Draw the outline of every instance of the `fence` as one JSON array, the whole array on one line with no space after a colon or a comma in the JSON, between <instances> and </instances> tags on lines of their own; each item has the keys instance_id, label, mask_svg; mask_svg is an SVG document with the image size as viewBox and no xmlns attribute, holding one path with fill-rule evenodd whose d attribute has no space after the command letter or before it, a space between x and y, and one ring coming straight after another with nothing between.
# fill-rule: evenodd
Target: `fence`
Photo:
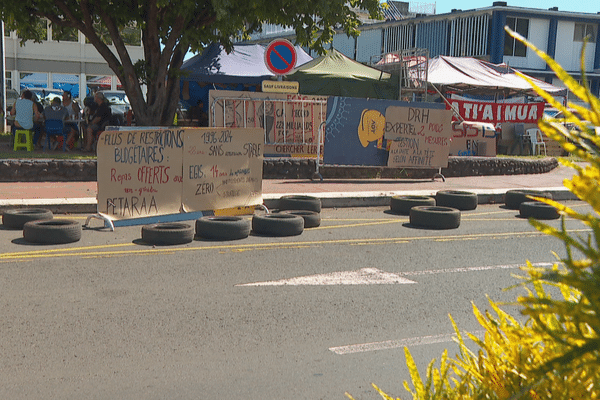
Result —
<instances>
[{"instance_id":1,"label":"fence","mask_svg":"<svg viewBox=\"0 0 600 400\"><path fill-rule=\"evenodd\" d=\"M263 128L265 144L264 155L274 157L317 157L323 153L323 139L318 147L319 137L319 129L326 117L327 101L324 97L305 96L300 97L296 95L279 95L285 98L276 98L272 95L266 98L250 97L211 96L210 105L210 125L214 127L245 128Z\"/></svg>"}]
</instances>

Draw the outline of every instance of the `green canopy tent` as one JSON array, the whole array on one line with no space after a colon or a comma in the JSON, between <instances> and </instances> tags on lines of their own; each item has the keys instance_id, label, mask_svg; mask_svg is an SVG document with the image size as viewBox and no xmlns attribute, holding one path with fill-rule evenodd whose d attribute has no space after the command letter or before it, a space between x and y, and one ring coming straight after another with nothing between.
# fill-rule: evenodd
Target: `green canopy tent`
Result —
<instances>
[{"instance_id":1,"label":"green canopy tent","mask_svg":"<svg viewBox=\"0 0 600 400\"><path fill-rule=\"evenodd\" d=\"M335 49L331 49L324 55L297 67L293 72L285 76L284 81L299 81L299 93L307 95L319 95L396 100L399 94L398 85L398 77L365 65L350 59Z\"/></svg>"}]
</instances>

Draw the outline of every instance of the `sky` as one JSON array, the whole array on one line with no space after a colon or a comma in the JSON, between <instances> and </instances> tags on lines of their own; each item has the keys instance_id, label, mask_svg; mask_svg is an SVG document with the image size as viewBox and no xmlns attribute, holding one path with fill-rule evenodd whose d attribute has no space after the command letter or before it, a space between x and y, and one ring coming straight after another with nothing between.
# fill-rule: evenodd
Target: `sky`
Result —
<instances>
[{"instance_id":1,"label":"sky","mask_svg":"<svg viewBox=\"0 0 600 400\"><path fill-rule=\"evenodd\" d=\"M547 9L553 7L558 7L559 11L584 12L597 14L600 10L600 0L579 0L577 1L569 0L505 0L508 6ZM436 14L448 13L453 9L458 9L465 10L477 8L491 7L495 0L453 0L433 1L422 0L414 3L435 3L436 7Z\"/></svg>"}]
</instances>

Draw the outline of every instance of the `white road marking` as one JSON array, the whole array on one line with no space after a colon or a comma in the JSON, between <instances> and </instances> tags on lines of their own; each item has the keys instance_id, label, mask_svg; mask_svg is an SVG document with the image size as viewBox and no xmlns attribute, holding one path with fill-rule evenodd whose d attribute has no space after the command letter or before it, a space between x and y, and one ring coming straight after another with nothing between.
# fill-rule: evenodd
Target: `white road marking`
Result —
<instances>
[{"instance_id":1,"label":"white road marking","mask_svg":"<svg viewBox=\"0 0 600 400\"><path fill-rule=\"evenodd\" d=\"M364 268L357 271L345 271L298 277L273 281L258 282L234 285L237 286L298 286L343 285L361 285L384 284L411 284L418 283L403 277L407 276L430 275L445 273L456 273L473 272L502 269L518 269L526 264L509 264L507 265L501 265L447 269L415 271L407 271L396 274L382 271L376 268ZM548 267L554 265L551 263L533 263L532 265L538 267Z\"/></svg>"},{"instance_id":2,"label":"white road marking","mask_svg":"<svg viewBox=\"0 0 600 400\"><path fill-rule=\"evenodd\" d=\"M382 284L410 284L417 283L399 275L382 271L376 268L364 268L357 271L345 271L292 278L275 281L259 282L235 285L238 286L293 286L308 285L312 286L323 285L359 285Z\"/></svg>"},{"instance_id":3,"label":"white road marking","mask_svg":"<svg viewBox=\"0 0 600 400\"><path fill-rule=\"evenodd\" d=\"M453 268L433 270L413 271L401 272L400 275L412 276L421 275L428 275L444 273L455 273L474 272L491 270L504 269L517 269L525 266L527 264L513 264L501 265L485 266L475 267ZM535 267L551 267L554 263L531 263Z\"/></svg>"},{"instance_id":4,"label":"white road marking","mask_svg":"<svg viewBox=\"0 0 600 400\"><path fill-rule=\"evenodd\" d=\"M342 346L329 348L329 350L339 355L343 355L357 353L373 351L393 349L397 348L413 346L433 344L437 343L452 342L456 336L456 334L444 334L411 338L397 340L393 340L360 344ZM470 332L477 337L483 337L485 331ZM467 334L463 334L463 339L468 340Z\"/></svg>"}]
</instances>

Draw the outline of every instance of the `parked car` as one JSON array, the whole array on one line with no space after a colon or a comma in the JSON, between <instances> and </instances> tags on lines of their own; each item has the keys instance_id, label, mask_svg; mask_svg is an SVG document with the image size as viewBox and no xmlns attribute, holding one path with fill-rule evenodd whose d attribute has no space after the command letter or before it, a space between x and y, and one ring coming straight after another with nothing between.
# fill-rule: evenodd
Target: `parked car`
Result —
<instances>
[{"instance_id":1,"label":"parked car","mask_svg":"<svg viewBox=\"0 0 600 400\"><path fill-rule=\"evenodd\" d=\"M6 108L6 112L5 116L9 114L12 107L16 101L20 96L18 92L14 89L6 89L6 105L5 110Z\"/></svg>"},{"instance_id":2,"label":"parked car","mask_svg":"<svg viewBox=\"0 0 600 400\"><path fill-rule=\"evenodd\" d=\"M105 90L101 90L102 93L108 101L111 108L112 115L117 119L120 125L125 125L125 120L126 120L124 115L126 111L131 109L131 105L129 100L125 92L120 90L113 91Z\"/></svg>"},{"instance_id":3,"label":"parked car","mask_svg":"<svg viewBox=\"0 0 600 400\"><path fill-rule=\"evenodd\" d=\"M51 104L53 99L57 97L62 100L62 96L63 90L59 89L41 88L27 88L34 94L35 100L45 107Z\"/></svg>"},{"instance_id":4,"label":"parked car","mask_svg":"<svg viewBox=\"0 0 600 400\"><path fill-rule=\"evenodd\" d=\"M548 108L544 110L544 114L557 120L568 129L571 130L571 129L580 130L578 126L571 122L567 122L565 114L561 111L554 108ZM591 122L584 120L577 110L571 108L567 109L573 114L587 126L594 128Z\"/></svg>"}]
</instances>

